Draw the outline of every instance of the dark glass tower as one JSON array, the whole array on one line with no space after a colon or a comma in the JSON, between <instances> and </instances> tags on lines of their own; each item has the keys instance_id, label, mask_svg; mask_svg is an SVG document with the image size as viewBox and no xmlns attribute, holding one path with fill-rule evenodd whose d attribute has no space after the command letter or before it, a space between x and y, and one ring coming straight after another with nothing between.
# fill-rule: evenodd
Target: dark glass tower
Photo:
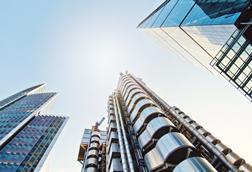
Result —
<instances>
[{"instance_id":1,"label":"dark glass tower","mask_svg":"<svg viewBox=\"0 0 252 172\"><path fill-rule=\"evenodd\" d=\"M179 55L185 57L195 64L199 64L209 71L216 73L216 71L221 74L251 100L252 100L252 46L251 42L252 40L252 4L251 0L218 0L214 1L190 0L167 0L140 23L138 27L147 31L153 34L173 51Z\"/></svg>"},{"instance_id":2,"label":"dark glass tower","mask_svg":"<svg viewBox=\"0 0 252 172\"><path fill-rule=\"evenodd\" d=\"M21 171L39 171L41 168L58 136L63 128L67 118L56 116L44 115L47 107L55 97L56 93L43 93L44 85L42 84L27 89L0 101L0 171L8 172Z\"/></svg>"},{"instance_id":3,"label":"dark glass tower","mask_svg":"<svg viewBox=\"0 0 252 172\"><path fill-rule=\"evenodd\" d=\"M108 125L106 129L106 134L98 128L98 125L93 126L91 130L85 130L81 144L78 159L83 165L82 171L114 171L119 172L124 171L135 172L160 171L187 172L212 172L219 171L223 172L232 171L237 171L252 172L252 167L248 164L234 152L177 107L169 105L165 102L151 90L146 85L142 80L130 74L121 74L117 88L108 99ZM106 163L106 168L103 167Z\"/></svg>"}]
</instances>

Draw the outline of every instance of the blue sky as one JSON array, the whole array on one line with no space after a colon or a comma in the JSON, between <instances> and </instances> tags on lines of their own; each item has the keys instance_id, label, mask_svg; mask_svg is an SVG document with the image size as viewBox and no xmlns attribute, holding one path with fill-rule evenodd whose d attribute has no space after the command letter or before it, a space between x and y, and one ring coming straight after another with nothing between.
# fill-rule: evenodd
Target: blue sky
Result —
<instances>
[{"instance_id":1,"label":"blue sky","mask_svg":"<svg viewBox=\"0 0 252 172\"><path fill-rule=\"evenodd\" d=\"M70 119L51 153L48 166L51 172L80 171L81 166L76 160L80 141L84 128L89 127L97 120L106 115L107 97L116 88L119 72L127 70L142 78L146 83L171 105L175 105L179 107L234 150L247 160L252 162L251 150L252 138L248 136L248 131L252 131L251 120L251 103L228 83L224 79L212 75L173 54L163 47L149 35L136 29L137 24L156 7L163 1L146 0L129 0L125 1L115 0L56 0L52 1L46 0L33 1L29 0L9 0L0 2L0 56L1 60L0 67L1 78L0 93L0 99L27 87L40 83L47 83L47 91L58 91L59 95L51 112L55 114L70 116Z\"/></svg>"}]
</instances>

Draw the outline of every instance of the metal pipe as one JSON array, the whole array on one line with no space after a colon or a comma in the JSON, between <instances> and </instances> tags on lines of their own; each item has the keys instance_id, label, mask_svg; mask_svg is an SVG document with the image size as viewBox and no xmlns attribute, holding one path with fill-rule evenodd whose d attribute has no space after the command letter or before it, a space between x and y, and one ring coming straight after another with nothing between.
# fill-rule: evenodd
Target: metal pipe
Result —
<instances>
[{"instance_id":1,"label":"metal pipe","mask_svg":"<svg viewBox=\"0 0 252 172\"><path fill-rule=\"evenodd\" d=\"M84 153L85 159L83 165L83 170L82 168L83 172L87 171L86 168L87 164L87 160L89 149L91 145L91 142L93 131L90 133L90 140L88 146L88 147ZM100 139L99 138L99 140L100 140Z\"/></svg>"},{"instance_id":2,"label":"metal pipe","mask_svg":"<svg viewBox=\"0 0 252 172\"><path fill-rule=\"evenodd\" d=\"M119 122L118 111L116 102L115 98L116 96L114 92L113 98L113 102L115 107L114 109L115 111L116 121L118 133L119 144L121 157L122 161L123 170L124 172L128 172L127 162L126 160L124 147L122 139L121 127Z\"/></svg>"},{"instance_id":3,"label":"metal pipe","mask_svg":"<svg viewBox=\"0 0 252 172\"><path fill-rule=\"evenodd\" d=\"M224 164L229 167L231 171L236 171L237 169L233 166L234 165L230 163L223 154L222 152L221 152L210 142L201 134L195 129L191 129L189 128L185 125L184 125L189 131L193 133L193 135L199 139L203 144L209 148L210 148L210 149ZM181 123L184 124L188 122L182 120L178 118L177 119L177 114L174 109L174 107L170 109L171 114Z\"/></svg>"},{"instance_id":4,"label":"metal pipe","mask_svg":"<svg viewBox=\"0 0 252 172\"><path fill-rule=\"evenodd\" d=\"M122 116L121 109L119 109L118 112L119 117L122 131L123 135L123 137L126 149L126 153L129 165L129 168L130 172L134 172L134 167L132 158L131 153L129 148L129 144L127 139L125 129L123 125L123 121ZM115 99L117 104L117 107L121 107L119 105L119 103L117 96Z\"/></svg>"},{"instance_id":5,"label":"metal pipe","mask_svg":"<svg viewBox=\"0 0 252 172\"><path fill-rule=\"evenodd\" d=\"M139 86L143 88L146 93L153 99L155 103L157 103L162 110L165 111L167 110L173 117L181 123L183 124L184 121L180 120L176 114L175 116L176 112L172 109L174 108L170 106L161 98L150 89L140 80L131 75L129 75ZM237 170L226 158L215 146L209 143L204 136L197 132L197 130L193 130L184 125L188 130L194 134L194 136L198 138L201 142L202 143L212 151L215 155L216 156L231 170L229 171L237 171ZM159 102L158 104L154 99L156 98ZM211 147L208 146L212 145L211 146Z\"/></svg>"}]
</instances>

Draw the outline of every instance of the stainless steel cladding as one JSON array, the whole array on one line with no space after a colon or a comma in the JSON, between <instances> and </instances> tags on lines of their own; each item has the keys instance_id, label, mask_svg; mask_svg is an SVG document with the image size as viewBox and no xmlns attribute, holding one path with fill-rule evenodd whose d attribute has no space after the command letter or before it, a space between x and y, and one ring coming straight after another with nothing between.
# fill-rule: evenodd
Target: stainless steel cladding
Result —
<instances>
[{"instance_id":1,"label":"stainless steel cladding","mask_svg":"<svg viewBox=\"0 0 252 172\"><path fill-rule=\"evenodd\" d=\"M177 118L183 125L187 127L189 131L193 133L197 139L203 143L206 147L206 149L210 151L218 158L227 166L233 171L235 171L241 168L243 164L246 164L245 160L243 159L235 153L228 147L221 142L220 140L215 137L201 126L191 119L187 121L188 117L188 116L183 113L179 108L175 107L174 107L172 108L171 109L171 114L172 114L177 117Z\"/></svg>"},{"instance_id":2,"label":"stainless steel cladding","mask_svg":"<svg viewBox=\"0 0 252 172\"><path fill-rule=\"evenodd\" d=\"M160 108L154 107L149 107L145 108L141 113L140 116L136 122L135 121L134 127L135 131L138 135L142 132L141 131L145 130L146 126L149 122L150 121L155 118L158 117L166 116L158 109Z\"/></svg>"},{"instance_id":3,"label":"stainless steel cladding","mask_svg":"<svg viewBox=\"0 0 252 172\"><path fill-rule=\"evenodd\" d=\"M108 105L109 103L108 110L108 126L109 124L108 130L108 134L106 142L107 147L106 151L107 161L106 165L107 163L106 171L123 171L123 167L126 168L125 165L125 159L122 164L121 154L124 153L120 151L121 149L119 143L119 136L120 138L120 143L122 142L121 137L120 126L118 126L118 121L116 117L117 113L117 108L114 104L114 99L113 95L109 97ZM109 110L112 109L114 110ZM119 130L119 134L118 132Z\"/></svg>"},{"instance_id":4,"label":"stainless steel cladding","mask_svg":"<svg viewBox=\"0 0 252 172\"><path fill-rule=\"evenodd\" d=\"M136 93L138 94L133 95L133 96L130 100L128 105L127 106L127 110L130 112L132 112L132 110L134 107L136 102L140 101L142 99L146 99L147 98L145 94L141 92Z\"/></svg>"},{"instance_id":5,"label":"stainless steel cladding","mask_svg":"<svg viewBox=\"0 0 252 172\"><path fill-rule=\"evenodd\" d=\"M174 169L179 163L188 158L192 157L196 157L203 158L196 149L183 134L179 133L179 131L173 123L166 116L163 112L147 93L143 90L139 84L132 79L129 75L121 75L121 82L119 82L118 87L120 93L126 110L129 115L129 119L132 124L137 137L137 141L139 145L142 150L143 157L149 171L170 170Z\"/></svg>"},{"instance_id":6,"label":"stainless steel cladding","mask_svg":"<svg viewBox=\"0 0 252 172\"><path fill-rule=\"evenodd\" d=\"M105 131L101 131L96 127L98 126L93 126L93 128L91 129L85 129L85 130L81 145L82 149L79 150L83 150L84 148L84 152L81 152L83 161L82 166L82 172L94 172L98 171L105 172L106 168L105 169L106 163L106 156L105 158L106 151L104 145L107 135Z\"/></svg>"},{"instance_id":7,"label":"stainless steel cladding","mask_svg":"<svg viewBox=\"0 0 252 172\"><path fill-rule=\"evenodd\" d=\"M98 159L95 157L91 157L87 158L86 162L87 160L86 164L86 168L88 168L90 166L97 168L98 163Z\"/></svg>"},{"instance_id":8,"label":"stainless steel cladding","mask_svg":"<svg viewBox=\"0 0 252 172\"><path fill-rule=\"evenodd\" d=\"M98 165L99 152L100 142L100 133L97 131L92 131L90 135L91 138L90 141L88 148L88 151L86 155L84 167L84 171L97 171Z\"/></svg>"},{"instance_id":9,"label":"stainless steel cladding","mask_svg":"<svg viewBox=\"0 0 252 172\"><path fill-rule=\"evenodd\" d=\"M150 148L153 152L152 151L153 156L156 156L157 151L155 151L151 148L155 145L155 149L157 146L157 142L162 138L164 133L171 133L171 131L159 132L156 126L148 129L148 127L153 119L163 117L168 119L173 125L174 133L179 133L183 134L194 147L195 151L208 161L213 167L219 171L237 171L242 169L245 171L251 171L251 166L245 162L246 161L232 151L229 147L225 145L218 139L187 115L178 108L170 106L149 88L146 85L141 79L135 77L131 74L125 73L127 74L122 74L119 81L118 88L123 96L124 102L127 102L126 107L135 131L138 137L138 140L142 148L145 155L145 160L148 155ZM150 164L155 165L155 163L147 162L148 166L150 166ZM164 124L159 125L161 128L165 126ZM157 137L155 133L161 134ZM158 160L157 162L162 163Z\"/></svg>"},{"instance_id":10,"label":"stainless steel cladding","mask_svg":"<svg viewBox=\"0 0 252 172\"><path fill-rule=\"evenodd\" d=\"M181 172L186 170L184 169L190 169L190 172L211 172L216 171L211 165L210 163L203 158L197 157L191 157L193 158L189 158L185 160L178 164L174 170L172 171L175 172Z\"/></svg>"},{"instance_id":11,"label":"stainless steel cladding","mask_svg":"<svg viewBox=\"0 0 252 172\"><path fill-rule=\"evenodd\" d=\"M172 132L165 135L159 139L155 147L145 155L145 159L148 166L151 171L158 171L168 169L166 170L171 170L184 160L191 157L198 156L193 145L185 138L185 136L180 133L176 132ZM158 160L159 161L153 161L153 157Z\"/></svg>"},{"instance_id":12,"label":"stainless steel cladding","mask_svg":"<svg viewBox=\"0 0 252 172\"><path fill-rule=\"evenodd\" d=\"M141 79L137 78L130 74L121 74L117 89L109 96L107 106L108 118L106 131L102 131L98 129L97 124L90 130L86 130L82 140L79 156L84 154L85 160L80 158L84 168L83 172L94 172L98 171L105 172L112 172L116 171L131 172L139 171L144 172L157 172L166 171L181 172L185 171L196 172L214 172L218 171L225 172L234 172L239 171L252 172L252 167L243 159L203 127L178 108L170 106L149 88L146 85Z\"/></svg>"},{"instance_id":13,"label":"stainless steel cladding","mask_svg":"<svg viewBox=\"0 0 252 172\"><path fill-rule=\"evenodd\" d=\"M156 118L155 118L148 123L146 128L141 134L138 138L140 146L142 147L144 153L148 150L155 145L156 141L158 140L165 134L172 131L177 131L173 123L166 118L164 117L158 117Z\"/></svg>"},{"instance_id":14,"label":"stainless steel cladding","mask_svg":"<svg viewBox=\"0 0 252 172\"><path fill-rule=\"evenodd\" d=\"M85 172L97 172L97 168L95 167L89 167L85 169Z\"/></svg>"}]
</instances>

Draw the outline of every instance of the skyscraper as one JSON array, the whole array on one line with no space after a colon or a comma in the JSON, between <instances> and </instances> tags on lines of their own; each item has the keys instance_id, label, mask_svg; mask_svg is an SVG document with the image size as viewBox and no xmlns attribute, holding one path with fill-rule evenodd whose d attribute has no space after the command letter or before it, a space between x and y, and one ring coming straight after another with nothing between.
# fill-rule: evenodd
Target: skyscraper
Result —
<instances>
[{"instance_id":1,"label":"skyscraper","mask_svg":"<svg viewBox=\"0 0 252 172\"><path fill-rule=\"evenodd\" d=\"M45 115L46 109L57 93L43 93L44 83L27 89L13 95L1 101L0 102L0 171L8 172L23 171L39 171L42 167L52 147L64 126L66 122L67 118L65 117Z\"/></svg>"},{"instance_id":2,"label":"skyscraper","mask_svg":"<svg viewBox=\"0 0 252 172\"><path fill-rule=\"evenodd\" d=\"M138 27L148 32L153 34L166 45L170 48L170 50L183 57L185 57L195 64L199 64L204 68L214 73L219 73L230 82L248 98L252 100L252 32L252 4L251 0L218 0L214 1L192 0L167 0L162 4L140 23Z\"/></svg>"},{"instance_id":3,"label":"skyscraper","mask_svg":"<svg viewBox=\"0 0 252 172\"><path fill-rule=\"evenodd\" d=\"M108 99L108 124L106 132L99 129L97 124L89 130L85 130L81 144L78 159L83 165L82 171L118 171L165 171L182 172L180 171L191 172L237 171L252 172L252 167L218 139L178 108L174 106L170 106L151 90L147 86L142 80L130 74L121 74L117 88Z\"/></svg>"}]
</instances>

